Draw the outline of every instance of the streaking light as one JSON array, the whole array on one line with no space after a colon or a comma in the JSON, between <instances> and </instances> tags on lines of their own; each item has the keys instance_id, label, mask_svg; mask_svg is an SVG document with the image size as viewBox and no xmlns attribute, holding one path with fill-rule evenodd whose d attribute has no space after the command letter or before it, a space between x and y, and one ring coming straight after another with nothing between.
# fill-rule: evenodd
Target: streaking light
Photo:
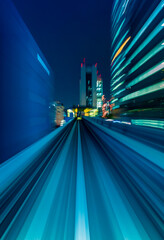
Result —
<instances>
[{"instance_id":1,"label":"streaking light","mask_svg":"<svg viewBox=\"0 0 164 240\"><path fill-rule=\"evenodd\" d=\"M124 81L123 81L120 83L115 87L114 87L112 91L116 90L116 89L124 83Z\"/></svg>"},{"instance_id":2,"label":"streaking light","mask_svg":"<svg viewBox=\"0 0 164 240\"><path fill-rule=\"evenodd\" d=\"M129 0L127 0L125 4L123 5L125 5L124 10L122 14L124 14L127 8L127 7Z\"/></svg>"},{"instance_id":3,"label":"streaking light","mask_svg":"<svg viewBox=\"0 0 164 240\"><path fill-rule=\"evenodd\" d=\"M110 102L113 103L119 100L118 99L118 98L115 99Z\"/></svg>"},{"instance_id":4,"label":"streaking light","mask_svg":"<svg viewBox=\"0 0 164 240\"><path fill-rule=\"evenodd\" d=\"M114 53L113 51L112 57L114 55L116 51L122 43L129 31L128 29L127 31L121 39L115 48Z\"/></svg>"},{"instance_id":5,"label":"streaking light","mask_svg":"<svg viewBox=\"0 0 164 240\"><path fill-rule=\"evenodd\" d=\"M105 121L113 121L113 119L105 119Z\"/></svg>"},{"instance_id":6,"label":"streaking light","mask_svg":"<svg viewBox=\"0 0 164 240\"><path fill-rule=\"evenodd\" d=\"M131 38L131 37L132 36L128 37L118 50L115 55L113 59L112 58L112 63L114 61L116 57L120 54L127 43Z\"/></svg>"},{"instance_id":7,"label":"streaking light","mask_svg":"<svg viewBox=\"0 0 164 240\"><path fill-rule=\"evenodd\" d=\"M154 48L140 60L134 67L130 70L128 75L132 73L136 70L142 65L146 62L152 57L164 48L164 43L161 43L159 44Z\"/></svg>"},{"instance_id":8,"label":"streaking light","mask_svg":"<svg viewBox=\"0 0 164 240\"><path fill-rule=\"evenodd\" d=\"M131 62L144 48L147 44L149 44L152 39L162 30L161 23L149 34L149 35L145 40L136 50L129 59L126 63L116 74L117 75L122 72L122 70L126 68ZM127 54L128 50L129 49L127 49L124 55L125 56Z\"/></svg>"},{"instance_id":9,"label":"streaking light","mask_svg":"<svg viewBox=\"0 0 164 240\"><path fill-rule=\"evenodd\" d=\"M124 68L140 53L144 48L144 46L145 48L147 44L149 44L152 39L162 30L161 23L148 35L148 36L145 40L136 50L129 59ZM127 51L125 52L125 56L129 50L127 48Z\"/></svg>"},{"instance_id":10,"label":"streaking light","mask_svg":"<svg viewBox=\"0 0 164 240\"><path fill-rule=\"evenodd\" d=\"M122 54L120 54L115 60L112 64L111 62L111 67L112 71L117 67L120 62L122 58Z\"/></svg>"},{"instance_id":11,"label":"streaking light","mask_svg":"<svg viewBox=\"0 0 164 240\"><path fill-rule=\"evenodd\" d=\"M39 54L37 54L37 58L40 63L44 69L47 73L49 76L50 74L50 72L42 59Z\"/></svg>"},{"instance_id":12,"label":"streaking light","mask_svg":"<svg viewBox=\"0 0 164 240\"><path fill-rule=\"evenodd\" d=\"M164 129L164 121L154 120L139 119L133 119L131 120L132 124L143 126L153 127L158 128Z\"/></svg>"},{"instance_id":13,"label":"streaking light","mask_svg":"<svg viewBox=\"0 0 164 240\"><path fill-rule=\"evenodd\" d=\"M114 78L122 72L122 71L125 67L124 66L117 72L116 73L114 76ZM124 57L124 59L125 59L125 58Z\"/></svg>"},{"instance_id":14,"label":"streaking light","mask_svg":"<svg viewBox=\"0 0 164 240\"><path fill-rule=\"evenodd\" d=\"M114 69L113 68L112 75L114 74L114 73L120 66L125 60L127 58L124 57L117 65ZM118 73L117 71L113 77L114 79L118 74Z\"/></svg>"},{"instance_id":15,"label":"streaking light","mask_svg":"<svg viewBox=\"0 0 164 240\"><path fill-rule=\"evenodd\" d=\"M117 37L125 21L125 19L124 19L121 24L113 40L112 44L112 46Z\"/></svg>"},{"instance_id":16,"label":"streaking light","mask_svg":"<svg viewBox=\"0 0 164 240\"><path fill-rule=\"evenodd\" d=\"M158 83L151 86L147 87L143 89L127 95L127 96L124 97L120 99L120 102L122 102L132 99L145 95L150 93L164 89L164 82L162 81Z\"/></svg>"},{"instance_id":17,"label":"streaking light","mask_svg":"<svg viewBox=\"0 0 164 240\"><path fill-rule=\"evenodd\" d=\"M120 123L124 124L131 125L131 122L127 122L123 121Z\"/></svg>"},{"instance_id":18,"label":"streaking light","mask_svg":"<svg viewBox=\"0 0 164 240\"><path fill-rule=\"evenodd\" d=\"M137 77L126 86L129 87L130 87L142 81L152 75L164 68L164 62L161 62L159 63L153 67Z\"/></svg>"},{"instance_id":19,"label":"streaking light","mask_svg":"<svg viewBox=\"0 0 164 240\"><path fill-rule=\"evenodd\" d=\"M162 0L153 12L145 23L136 36L131 43L127 49L126 53L126 55L128 51L129 53L129 51L141 36L151 23L159 13L162 9L163 8L164 0ZM163 24L160 26L164 26L164 22Z\"/></svg>"},{"instance_id":20,"label":"streaking light","mask_svg":"<svg viewBox=\"0 0 164 240\"><path fill-rule=\"evenodd\" d=\"M125 88L123 89L122 89L114 94L113 95L115 96L126 90Z\"/></svg>"},{"instance_id":21,"label":"streaking light","mask_svg":"<svg viewBox=\"0 0 164 240\"><path fill-rule=\"evenodd\" d=\"M80 127L78 122L78 142L77 161L77 177L76 184L77 182L76 189L76 204L75 223L75 240L90 240L89 222L88 217L86 193L85 179L84 172L83 160L82 155L81 140Z\"/></svg>"},{"instance_id":22,"label":"streaking light","mask_svg":"<svg viewBox=\"0 0 164 240\"><path fill-rule=\"evenodd\" d=\"M124 73L123 75L116 79L111 85L112 86L117 82L124 76L126 75Z\"/></svg>"},{"instance_id":23,"label":"streaking light","mask_svg":"<svg viewBox=\"0 0 164 240\"><path fill-rule=\"evenodd\" d=\"M121 105L117 105L113 107L113 110L121 107L119 106Z\"/></svg>"}]
</instances>

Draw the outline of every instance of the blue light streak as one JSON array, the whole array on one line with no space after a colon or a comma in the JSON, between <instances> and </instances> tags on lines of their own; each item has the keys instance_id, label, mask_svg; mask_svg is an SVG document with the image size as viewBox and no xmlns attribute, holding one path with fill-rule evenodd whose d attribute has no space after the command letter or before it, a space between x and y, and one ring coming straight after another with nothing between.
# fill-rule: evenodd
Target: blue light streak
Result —
<instances>
[{"instance_id":1,"label":"blue light streak","mask_svg":"<svg viewBox=\"0 0 164 240\"><path fill-rule=\"evenodd\" d=\"M40 63L44 69L47 73L49 75L50 75L50 71L49 70L42 59L39 54L37 54L37 58Z\"/></svg>"},{"instance_id":2,"label":"blue light streak","mask_svg":"<svg viewBox=\"0 0 164 240\"><path fill-rule=\"evenodd\" d=\"M151 23L160 12L161 11L162 11L164 4L164 0L162 0L160 3L153 12L143 26L133 40L127 49L126 53L126 55L129 51L137 41L142 35L149 26Z\"/></svg>"},{"instance_id":3,"label":"blue light streak","mask_svg":"<svg viewBox=\"0 0 164 240\"><path fill-rule=\"evenodd\" d=\"M76 197L76 206L75 225L75 240L90 240L89 224L88 215L87 205L86 194L85 179L84 174L83 157L82 152L81 139L79 122L78 120L78 147L77 166L77 174Z\"/></svg>"}]
</instances>

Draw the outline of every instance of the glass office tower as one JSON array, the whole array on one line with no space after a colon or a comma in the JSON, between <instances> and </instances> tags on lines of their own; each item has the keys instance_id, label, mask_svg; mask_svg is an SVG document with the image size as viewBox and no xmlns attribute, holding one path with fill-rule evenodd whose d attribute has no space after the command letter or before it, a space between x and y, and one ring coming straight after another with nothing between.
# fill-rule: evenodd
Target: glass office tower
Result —
<instances>
[{"instance_id":1,"label":"glass office tower","mask_svg":"<svg viewBox=\"0 0 164 240\"><path fill-rule=\"evenodd\" d=\"M141 0L115 0L114 3L112 13L112 28L111 32L112 36L112 40L111 47L112 51L111 62L111 87L110 91L113 98L111 102L115 104L113 108L113 113L118 112L122 115L137 117L141 116L141 110L143 118L153 118L151 117L159 118L164 117L163 108L164 110L164 17L163 12L164 0Z\"/></svg>"},{"instance_id":2,"label":"glass office tower","mask_svg":"<svg viewBox=\"0 0 164 240\"><path fill-rule=\"evenodd\" d=\"M80 89L80 105L83 106L96 108L97 104L96 91L97 73L97 64L90 66L86 66L86 65L82 63L81 66L81 72Z\"/></svg>"}]
</instances>

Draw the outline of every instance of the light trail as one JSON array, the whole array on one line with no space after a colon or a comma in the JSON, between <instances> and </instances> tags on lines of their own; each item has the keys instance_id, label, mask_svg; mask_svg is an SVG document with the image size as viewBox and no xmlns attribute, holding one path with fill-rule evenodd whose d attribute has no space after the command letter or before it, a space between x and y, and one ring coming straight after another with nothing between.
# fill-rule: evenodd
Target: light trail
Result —
<instances>
[{"instance_id":1,"label":"light trail","mask_svg":"<svg viewBox=\"0 0 164 240\"><path fill-rule=\"evenodd\" d=\"M144 140L145 135L144 130L140 135L135 132L129 136L125 134L128 129L137 127L132 125L120 124L120 129L125 129L124 134L110 129L94 122L90 117L83 120L72 122L56 131L57 135L53 132L53 141L49 142L50 147L44 148L44 151L37 149L42 154L31 161L26 158L26 163L27 169L23 167L23 164L18 157L17 164L19 171L12 170L12 184L6 180L6 184L2 191L0 202L2 207L0 220L1 222L0 235L2 240L19 240L26 239L31 240L35 239L44 240L54 239L57 240L95 240L122 239L137 240L141 239L148 240L154 239L163 240L163 226L164 212L162 207L164 202L163 189L164 150L162 146L153 148L149 141ZM11 166L12 161L9 161L0 168L0 172L4 170L7 174L7 168ZM119 124L114 122L105 121L106 124ZM5 184L5 173L2 180ZM153 128L153 132L160 132L158 131ZM14 171L17 175L14 179ZM37 152L33 155L38 156ZM48 135L46 139L50 139Z\"/></svg>"},{"instance_id":2,"label":"light trail","mask_svg":"<svg viewBox=\"0 0 164 240\"><path fill-rule=\"evenodd\" d=\"M75 227L75 240L90 240L89 225L88 218L88 214L86 196L85 182L84 173L83 160L81 144L81 138L79 122L78 120L78 145L77 164L77 171L76 190L76 208Z\"/></svg>"}]
</instances>

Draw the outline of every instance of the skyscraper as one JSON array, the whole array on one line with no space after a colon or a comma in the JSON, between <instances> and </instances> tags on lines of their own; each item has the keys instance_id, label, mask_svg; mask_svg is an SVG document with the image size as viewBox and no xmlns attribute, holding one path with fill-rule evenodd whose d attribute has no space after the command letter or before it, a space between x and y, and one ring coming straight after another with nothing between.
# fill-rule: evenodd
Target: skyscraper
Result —
<instances>
[{"instance_id":1,"label":"skyscraper","mask_svg":"<svg viewBox=\"0 0 164 240\"><path fill-rule=\"evenodd\" d=\"M80 89L80 104L81 106L94 107L96 108L97 106L96 89L97 75L97 64L90 66L86 66L84 61L84 63L81 63L81 72Z\"/></svg>"},{"instance_id":2,"label":"skyscraper","mask_svg":"<svg viewBox=\"0 0 164 240\"><path fill-rule=\"evenodd\" d=\"M164 56L164 42L163 38L164 34L164 22L162 9L164 5L164 0L146 0L142 1L138 0L130 1L132 0L115 0L114 2L112 14L112 46L111 69L111 96L114 96L112 101L115 105L112 109L123 109L127 114L137 111L137 109L143 109L146 117L158 116L159 110L155 114L155 109L162 109L164 106ZM151 112L153 107L153 113Z\"/></svg>"},{"instance_id":3,"label":"skyscraper","mask_svg":"<svg viewBox=\"0 0 164 240\"><path fill-rule=\"evenodd\" d=\"M101 109L102 107L103 101L102 103L103 89L103 82L101 76L101 74L97 76L96 91L97 105L97 109Z\"/></svg>"}]
</instances>

